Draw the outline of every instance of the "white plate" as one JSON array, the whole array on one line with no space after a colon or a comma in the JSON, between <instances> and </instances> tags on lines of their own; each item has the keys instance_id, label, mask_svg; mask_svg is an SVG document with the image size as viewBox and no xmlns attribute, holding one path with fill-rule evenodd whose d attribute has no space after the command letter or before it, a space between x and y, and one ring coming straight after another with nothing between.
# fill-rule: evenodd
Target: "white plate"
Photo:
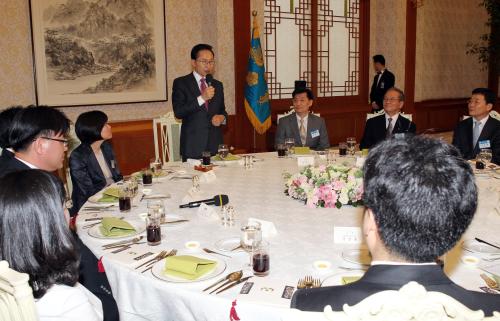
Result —
<instances>
[{"instance_id":1,"label":"white plate","mask_svg":"<svg viewBox=\"0 0 500 321\"><path fill-rule=\"evenodd\" d=\"M116 239L132 237L136 235L140 234L144 232L146 228L146 226L144 222L136 221L126 221L129 223L136 229L135 233L127 234L128 235L109 237L110 236L105 236L101 233L100 228L101 224L96 225L88 229L88 234L92 237L98 238L101 239Z\"/></svg>"},{"instance_id":2,"label":"white plate","mask_svg":"<svg viewBox=\"0 0 500 321\"><path fill-rule=\"evenodd\" d=\"M468 251L477 253L492 254L500 254L500 250L486 244L481 243L475 240L470 239L472 240L467 240L463 242L462 247L463 248Z\"/></svg>"},{"instance_id":3,"label":"white plate","mask_svg":"<svg viewBox=\"0 0 500 321\"><path fill-rule=\"evenodd\" d=\"M224 252L231 252L233 253L245 251L241 248L238 249L233 251L232 250L240 245L240 238L238 237L232 237L230 238L222 239L217 241L215 244L216 251L217 250Z\"/></svg>"},{"instance_id":4,"label":"white plate","mask_svg":"<svg viewBox=\"0 0 500 321\"><path fill-rule=\"evenodd\" d=\"M178 255L192 255L200 258L212 260L217 262L217 265L215 269L209 273L206 274L195 280L188 280L180 278L173 276L163 274L166 258L154 264L152 268L152 274L159 279L169 282L178 283L190 283L203 281L211 279L221 274L225 271L226 267L226 263L225 261L214 256L198 253L194 255L191 253L178 253Z\"/></svg>"},{"instance_id":5,"label":"white plate","mask_svg":"<svg viewBox=\"0 0 500 321\"><path fill-rule=\"evenodd\" d=\"M370 265L371 260L371 256L368 250L366 249L352 249L348 250L344 250L342 253L342 257L345 261L356 264L360 265L364 265L366 266Z\"/></svg>"},{"instance_id":6,"label":"white plate","mask_svg":"<svg viewBox=\"0 0 500 321\"><path fill-rule=\"evenodd\" d=\"M363 276L365 272L366 271L360 270L355 270L351 271L339 272L325 278L322 282L321 286L323 287L328 286L336 286L343 285L342 281L342 277L353 276Z\"/></svg>"}]
</instances>

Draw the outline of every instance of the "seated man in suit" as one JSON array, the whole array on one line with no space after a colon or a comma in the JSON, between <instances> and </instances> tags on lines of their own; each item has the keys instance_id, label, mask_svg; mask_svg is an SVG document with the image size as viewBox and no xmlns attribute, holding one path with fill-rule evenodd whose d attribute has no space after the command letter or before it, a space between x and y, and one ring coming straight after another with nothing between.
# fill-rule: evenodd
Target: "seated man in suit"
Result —
<instances>
[{"instance_id":1,"label":"seated man in suit","mask_svg":"<svg viewBox=\"0 0 500 321\"><path fill-rule=\"evenodd\" d=\"M0 154L0 162L14 156L14 152L10 145L9 140L9 132L10 126L15 115L19 110L23 110L21 106L14 106L6 109L0 112L0 146L1 150Z\"/></svg>"},{"instance_id":2,"label":"seated man in suit","mask_svg":"<svg viewBox=\"0 0 500 321\"><path fill-rule=\"evenodd\" d=\"M275 145L284 143L286 138L294 138L295 142L295 146L307 146L314 150L324 150L330 147L328 135L324 119L310 113L310 109L313 103L313 95L310 89L298 87L292 92L293 104L295 112L279 120L275 140Z\"/></svg>"},{"instance_id":3,"label":"seated man in suit","mask_svg":"<svg viewBox=\"0 0 500 321\"><path fill-rule=\"evenodd\" d=\"M364 199L365 209L362 226L363 234L372 257L371 266L360 280L348 285L299 290L293 296L291 306L300 310L321 311L327 305L331 305L334 310L341 310L344 303L352 305L377 292L387 290L398 290L409 281L416 281L425 287L427 291L441 292L454 298L469 308L475 310L481 309L488 315L500 309L500 295L489 294L466 290L451 281L435 261L456 245L474 217L477 205L477 191L472 170L456 148L442 141L422 136L406 136L402 138L391 138L381 143L371 150L364 165Z\"/></svg>"},{"instance_id":4,"label":"seated man in suit","mask_svg":"<svg viewBox=\"0 0 500 321\"><path fill-rule=\"evenodd\" d=\"M17 112L11 123L9 131L9 142L14 151L14 157L0 160L0 178L12 172L33 168L53 172L62 167L67 147L67 141L65 137L69 130L69 121L63 113L56 109L43 106L29 106ZM82 242L79 237L75 235L80 252L80 261L79 282L101 300L104 312L104 320L114 321L119 320L118 309L114 299L105 273L98 273L98 260L93 254Z\"/></svg>"},{"instance_id":5,"label":"seated man in suit","mask_svg":"<svg viewBox=\"0 0 500 321\"><path fill-rule=\"evenodd\" d=\"M380 111L383 107L383 99L388 89L395 86L395 78L394 74L385 68L385 57L379 54L372 57L373 59L373 66L376 73L371 87L370 94L370 101L372 108L372 112Z\"/></svg>"},{"instance_id":6,"label":"seated man in suit","mask_svg":"<svg viewBox=\"0 0 500 321\"><path fill-rule=\"evenodd\" d=\"M458 148L465 159L469 160L475 158L482 148L488 149L492 149L492 162L500 165L500 121L488 116L495 103L496 98L494 93L490 89L484 88L477 88L472 91L472 96L468 104L468 108L470 117L460 122L454 130L453 140L452 144Z\"/></svg>"},{"instance_id":7,"label":"seated man in suit","mask_svg":"<svg viewBox=\"0 0 500 321\"><path fill-rule=\"evenodd\" d=\"M412 122L403 116L400 116L401 109L403 108L405 97L403 91L397 88L393 87L386 92L384 99L384 107L385 115L377 116L367 120L363 136L360 145L360 149L370 149L378 143L386 138L390 137L394 134L403 133L416 133L416 125Z\"/></svg>"}]
</instances>

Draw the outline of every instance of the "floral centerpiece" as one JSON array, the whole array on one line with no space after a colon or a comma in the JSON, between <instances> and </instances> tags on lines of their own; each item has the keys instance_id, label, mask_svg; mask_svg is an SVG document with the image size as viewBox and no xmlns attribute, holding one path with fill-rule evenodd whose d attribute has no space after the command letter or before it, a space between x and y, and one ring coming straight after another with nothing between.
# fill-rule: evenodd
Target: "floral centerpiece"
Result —
<instances>
[{"instance_id":1,"label":"floral centerpiece","mask_svg":"<svg viewBox=\"0 0 500 321\"><path fill-rule=\"evenodd\" d=\"M358 206L362 204L363 185L362 180L362 169L355 167L351 167L340 165L323 165L314 167L310 166L306 167L296 174L285 173L285 194L295 199L304 201L308 207L313 207L340 208L344 205Z\"/></svg>"}]
</instances>

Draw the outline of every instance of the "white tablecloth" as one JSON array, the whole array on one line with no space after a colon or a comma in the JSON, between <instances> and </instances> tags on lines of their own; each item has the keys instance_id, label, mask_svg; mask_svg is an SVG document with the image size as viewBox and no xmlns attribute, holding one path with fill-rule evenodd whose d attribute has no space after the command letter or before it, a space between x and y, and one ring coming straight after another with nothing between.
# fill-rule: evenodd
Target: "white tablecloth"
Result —
<instances>
[{"instance_id":1,"label":"white tablecloth","mask_svg":"<svg viewBox=\"0 0 500 321\"><path fill-rule=\"evenodd\" d=\"M227 194L236 211L238 221L234 227L223 227L218 221L196 215L197 209L178 209L182 199L191 186L191 180L171 180L165 179L152 185L154 192L169 192L173 197L165 201L168 212L191 220L186 224L162 228L162 233L165 237L160 245L154 248L183 250L186 241L194 240L200 242L202 247L215 249L214 243L218 240L230 237L240 237L239 228L242 221L250 217L273 221L279 234L269 239L271 246L271 268L269 278L280 279L294 286L300 277L311 275L323 278L329 275L314 270L312 263L316 260L327 260L334 264L329 274L340 272L338 266L348 266L341 256L343 250L357 245L333 244L333 226L360 226L363 209L350 207L339 209L312 209L285 195L282 175L285 170L293 173L298 170L296 159L277 159L275 152L254 155L264 161L255 163L253 169L247 170L238 165L215 168L217 179L211 183L201 184L199 199L209 198L217 194ZM118 304L122 320L229 320L230 305L241 289L240 285L218 295L209 295L200 291L220 278L188 284L175 284L158 280L149 272L142 274L107 257L100 245L110 242L90 237L85 230L79 228L79 234L84 243L99 257L104 256L103 260L109 281ZM477 237L499 242L500 216L494 209L499 199L499 179L477 179L480 190L479 210L464 238ZM446 271L454 281L468 288L477 290L483 283L479 277L479 270L463 266L460 262L461 248L457 245L446 259ZM236 310L241 320L279 320L284 307L271 306L263 302L257 304L238 300ZM225 273L242 269L249 259L248 253L232 253L232 259L226 259L228 268ZM139 213L146 212L146 202L142 201L125 218L137 218ZM78 228L87 223L83 221L88 215L80 214L77 223ZM117 212L108 212L120 216L124 214ZM179 165L190 172L186 165Z\"/></svg>"}]
</instances>

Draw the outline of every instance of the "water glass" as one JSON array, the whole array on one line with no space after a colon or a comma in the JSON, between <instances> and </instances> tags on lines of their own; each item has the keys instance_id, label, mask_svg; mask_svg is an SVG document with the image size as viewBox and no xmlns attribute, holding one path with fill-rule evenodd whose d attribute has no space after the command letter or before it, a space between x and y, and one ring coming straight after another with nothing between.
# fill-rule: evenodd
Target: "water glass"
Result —
<instances>
[{"instance_id":1,"label":"water glass","mask_svg":"<svg viewBox=\"0 0 500 321\"><path fill-rule=\"evenodd\" d=\"M254 246L262 241L262 236L261 223L254 221L248 221L242 225L241 230L240 244L244 250L250 254L250 261L249 266L252 266L253 263L251 254Z\"/></svg>"},{"instance_id":2,"label":"water glass","mask_svg":"<svg viewBox=\"0 0 500 321\"><path fill-rule=\"evenodd\" d=\"M166 212L165 210L165 206L162 200L160 199L156 199L158 200L148 200L147 204L148 212L149 214L150 210L157 210L160 216L160 221L163 222L165 221Z\"/></svg>"},{"instance_id":3,"label":"water glass","mask_svg":"<svg viewBox=\"0 0 500 321\"><path fill-rule=\"evenodd\" d=\"M160 175L162 168L162 162L158 159L152 158L150 161L150 168L154 175Z\"/></svg>"},{"instance_id":4,"label":"water glass","mask_svg":"<svg viewBox=\"0 0 500 321\"><path fill-rule=\"evenodd\" d=\"M294 152L295 143L295 139L293 138L286 138L284 142L286 147L286 152L287 156L291 156Z\"/></svg>"},{"instance_id":5,"label":"water glass","mask_svg":"<svg viewBox=\"0 0 500 321\"><path fill-rule=\"evenodd\" d=\"M490 149L480 149L480 151L478 155L477 156L477 160L484 162L486 164L491 163L492 157L492 150Z\"/></svg>"},{"instance_id":6,"label":"water glass","mask_svg":"<svg viewBox=\"0 0 500 321\"><path fill-rule=\"evenodd\" d=\"M252 264L253 272L255 276L265 276L269 274L270 266L270 247L268 241L261 241L254 244L253 247L252 260Z\"/></svg>"},{"instance_id":7,"label":"water glass","mask_svg":"<svg viewBox=\"0 0 500 321\"><path fill-rule=\"evenodd\" d=\"M356 138L354 137L348 137L346 141L347 143L347 148L350 155L354 155L355 153L356 142Z\"/></svg>"},{"instance_id":8,"label":"water glass","mask_svg":"<svg viewBox=\"0 0 500 321\"><path fill-rule=\"evenodd\" d=\"M218 147L218 154L221 160L223 160L227 157L229 153L229 149L227 145L225 144L220 144Z\"/></svg>"}]
</instances>

